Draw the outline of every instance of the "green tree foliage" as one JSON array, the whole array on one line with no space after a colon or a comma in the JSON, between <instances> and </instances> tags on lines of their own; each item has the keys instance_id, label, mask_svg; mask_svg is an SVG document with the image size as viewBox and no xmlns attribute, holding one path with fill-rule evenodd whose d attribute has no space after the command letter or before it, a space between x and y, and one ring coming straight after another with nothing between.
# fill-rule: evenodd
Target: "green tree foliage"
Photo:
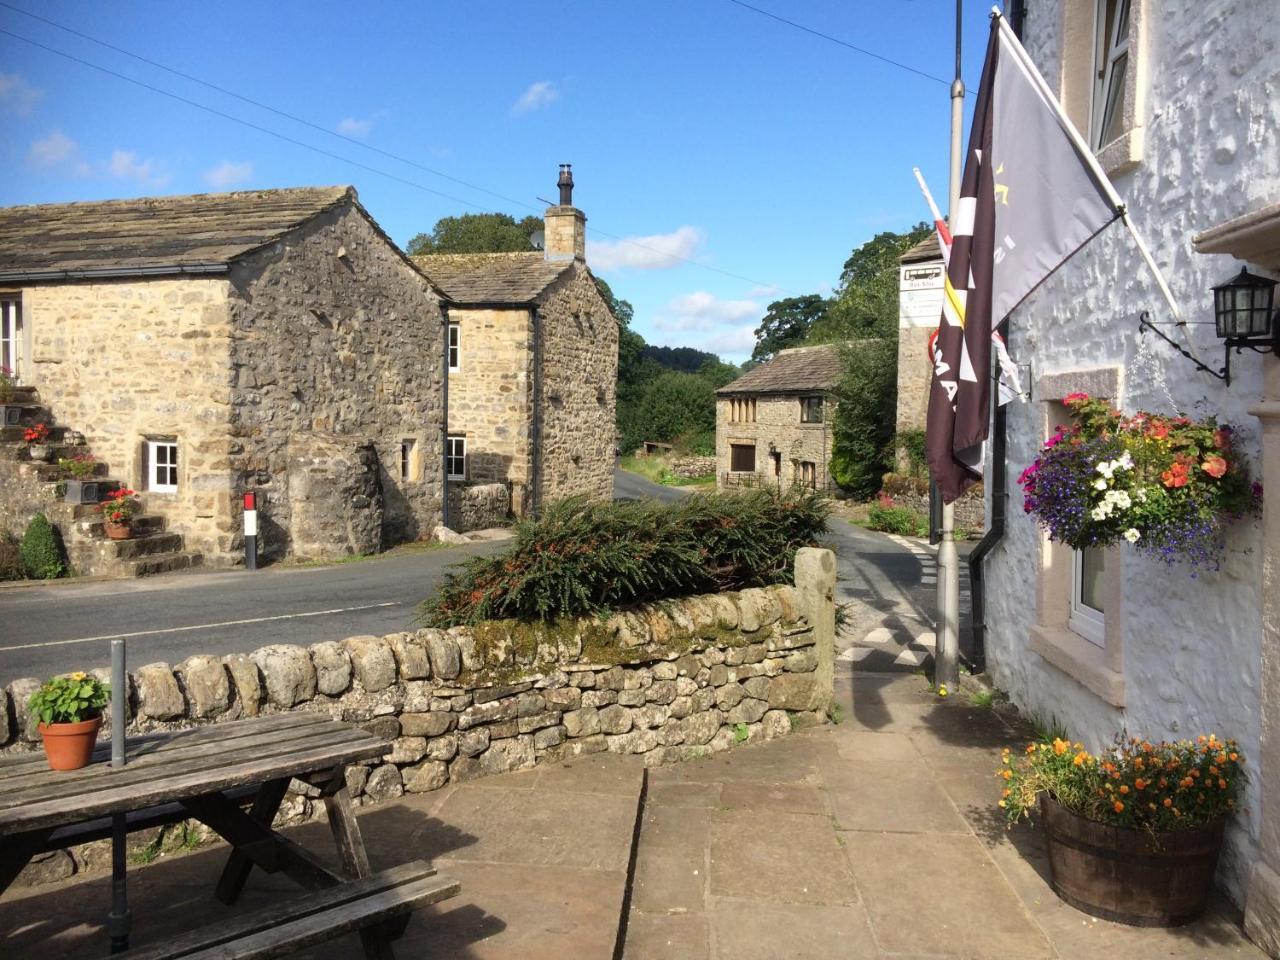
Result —
<instances>
[{"instance_id":1,"label":"green tree foliage","mask_svg":"<svg viewBox=\"0 0 1280 960\"><path fill-rule=\"evenodd\" d=\"M500 213L467 214L439 219L429 234L419 233L409 241L408 250L410 255L510 252L534 251L530 236L544 227L542 218L531 215L517 221L509 215Z\"/></svg>"},{"instance_id":2,"label":"green tree foliage","mask_svg":"<svg viewBox=\"0 0 1280 960\"><path fill-rule=\"evenodd\" d=\"M802 296L782 299L769 304L768 311L755 331L756 342L751 359L760 362L770 359L780 350L801 345L808 339L810 328L818 321L825 317L829 302L816 293Z\"/></svg>"},{"instance_id":3,"label":"green tree foliage","mask_svg":"<svg viewBox=\"0 0 1280 960\"><path fill-rule=\"evenodd\" d=\"M698 374L666 370L645 384L622 422L624 449L632 450L646 440L662 442L685 440L694 445L705 445L705 434L715 435L715 382Z\"/></svg>"},{"instance_id":4,"label":"green tree foliage","mask_svg":"<svg viewBox=\"0 0 1280 960\"><path fill-rule=\"evenodd\" d=\"M621 326L628 328L634 316L634 308L630 302L618 299L614 294L609 284L599 277L593 277L598 291Z\"/></svg>"},{"instance_id":5,"label":"green tree foliage","mask_svg":"<svg viewBox=\"0 0 1280 960\"><path fill-rule=\"evenodd\" d=\"M865 499L874 495L880 487L881 477L890 468L895 425L897 374L897 338L859 341L843 349L844 372L836 391L837 407L833 431L831 474L836 483L857 497Z\"/></svg>"},{"instance_id":6,"label":"green tree foliage","mask_svg":"<svg viewBox=\"0 0 1280 960\"><path fill-rule=\"evenodd\" d=\"M670 505L651 501L600 503L574 497L549 506L542 519L518 525L511 547L498 556L469 559L419 611L429 626L445 627L506 618L534 621L598 614L636 603L792 581L795 550L814 543L826 531L827 507L822 497L757 491L748 494L688 496Z\"/></svg>"},{"instance_id":7,"label":"green tree foliage","mask_svg":"<svg viewBox=\"0 0 1280 960\"><path fill-rule=\"evenodd\" d=\"M906 251L927 237L934 229L930 223L921 222L906 233L882 232L855 249L844 264L838 288L832 298L828 312L811 326L809 339L811 343L833 342L874 337L897 339L899 259Z\"/></svg>"},{"instance_id":8,"label":"green tree foliage","mask_svg":"<svg viewBox=\"0 0 1280 960\"><path fill-rule=\"evenodd\" d=\"M65 575L66 566L57 533L43 513L37 513L28 524L20 545L20 555L28 576L33 579L55 579Z\"/></svg>"}]
</instances>

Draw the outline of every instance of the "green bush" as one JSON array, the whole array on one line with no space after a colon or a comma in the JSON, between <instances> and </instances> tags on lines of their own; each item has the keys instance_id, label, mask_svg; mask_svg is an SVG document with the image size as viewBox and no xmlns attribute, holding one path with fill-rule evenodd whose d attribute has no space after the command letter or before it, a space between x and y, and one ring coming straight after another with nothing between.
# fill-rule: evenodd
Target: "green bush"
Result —
<instances>
[{"instance_id":1,"label":"green bush","mask_svg":"<svg viewBox=\"0 0 1280 960\"><path fill-rule=\"evenodd\" d=\"M64 575L67 570L58 536L56 531L43 513L37 513L30 522L25 532L20 545L21 560L28 576L33 579L55 579Z\"/></svg>"},{"instance_id":2,"label":"green bush","mask_svg":"<svg viewBox=\"0 0 1280 960\"><path fill-rule=\"evenodd\" d=\"M511 547L500 556L472 558L447 578L439 594L420 606L421 619L430 626L445 627L508 617L528 621L597 614L636 603L792 581L795 550L813 543L826 529L827 501L811 493L781 494L758 491L739 495L691 495L669 505L650 501L592 503L574 497L550 506L542 519L519 524Z\"/></svg>"},{"instance_id":3,"label":"green bush","mask_svg":"<svg viewBox=\"0 0 1280 960\"><path fill-rule=\"evenodd\" d=\"M26 579L27 575L22 559L18 540L7 532L0 535L0 581L13 581Z\"/></svg>"},{"instance_id":4,"label":"green bush","mask_svg":"<svg viewBox=\"0 0 1280 960\"><path fill-rule=\"evenodd\" d=\"M927 457L925 443L925 431L921 430L902 431L897 436L897 442L900 450L905 454L910 476L916 478L923 478L927 480L928 472Z\"/></svg>"},{"instance_id":5,"label":"green bush","mask_svg":"<svg viewBox=\"0 0 1280 960\"><path fill-rule=\"evenodd\" d=\"M905 536L927 536L929 531L928 519L909 508L888 503L880 502L871 504L868 516L868 527L873 530Z\"/></svg>"},{"instance_id":6,"label":"green bush","mask_svg":"<svg viewBox=\"0 0 1280 960\"><path fill-rule=\"evenodd\" d=\"M860 500L872 497L880 487L881 478L888 468L892 457L895 424L893 412L896 403L897 351L896 341L885 339L858 342L841 350L845 371L836 389L837 405L833 429L833 446L830 469L832 477L838 485Z\"/></svg>"}]
</instances>

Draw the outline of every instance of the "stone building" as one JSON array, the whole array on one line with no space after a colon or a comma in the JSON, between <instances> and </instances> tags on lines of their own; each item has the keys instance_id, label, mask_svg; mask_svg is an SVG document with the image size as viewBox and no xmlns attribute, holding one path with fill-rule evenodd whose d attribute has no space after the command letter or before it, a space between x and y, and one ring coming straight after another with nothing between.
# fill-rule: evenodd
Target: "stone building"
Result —
<instances>
[{"instance_id":1,"label":"stone building","mask_svg":"<svg viewBox=\"0 0 1280 960\"><path fill-rule=\"evenodd\" d=\"M374 551L386 544L429 535L441 518L444 337L440 295L362 208L353 187L302 188L0 209L0 303L6 356L27 389L25 418L47 418L64 444L69 430L81 434L110 477L140 492L151 529L167 527L171 542L128 550L154 553L182 538L187 557L234 563L242 551L242 493L254 490L259 497L260 543L272 555L327 556ZM42 464L23 464L21 450L0 459L5 480L27 477L25 506L0 513L18 531L36 502L30 483L51 479Z\"/></svg>"},{"instance_id":2,"label":"stone building","mask_svg":"<svg viewBox=\"0 0 1280 960\"><path fill-rule=\"evenodd\" d=\"M780 488L796 486L819 490L832 489L829 470L832 449L833 393L843 371L838 344L787 349L716 392L716 433L717 489L767 485Z\"/></svg>"},{"instance_id":3,"label":"stone building","mask_svg":"<svg viewBox=\"0 0 1280 960\"><path fill-rule=\"evenodd\" d=\"M1217 880L1245 913L1246 932L1274 957L1280 953L1280 544L1280 358L1248 352L1231 356L1230 384L1210 376L1137 324L1142 310L1161 323L1172 319L1139 252L1118 223L1105 230L1045 281L1008 317L1009 349L1015 361L1031 362L1030 401L1008 404L1005 476L1012 478L1033 462L1044 441L1068 415L1061 401L1075 390L1104 398L1123 411L1214 416L1237 427L1233 445L1247 456L1266 491L1262 523L1246 518L1229 526L1222 568L1191 574L1182 564L1170 566L1127 545L1078 552L1048 539L1011 491L1003 537L984 560L986 664L993 681L1029 714L1054 719L1093 750L1105 746L1119 730L1155 740L1209 734L1238 739L1251 769L1240 812L1230 819ZM1026 5L1023 43L1122 198L1189 322L1185 328L1161 327L1210 366L1219 367L1224 347L1215 333L1211 288L1241 271L1280 277L1280 152L1275 147L1280 121L1280 52L1272 7L1247 0L1224 0L1209 7L1195 0L1053 0ZM986 487L990 498L997 478L989 456Z\"/></svg>"},{"instance_id":4,"label":"stone building","mask_svg":"<svg viewBox=\"0 0 1280 960\"><path fill-rule=\"evenodd\" d=\"M414 261L448 297L448 430L446 472L450 484L449 525L459 531L487 523L495 507L524 516L543 505L576 493L603 500L612 497L618 325L597 288L585 258L585 215L572 204L573 175L566 164L560 173L560 203L546 210L543 252L418 256ZM495 484L506 489L496 502L491 493Z\"/></svg>"},{"instance_id":5,"label":"stone building","mask_svg":"<svg viewBox=\"0 0 1280 960\"><path fill-rule=\"evenodd\" d=\"M899 438L925 429L931 369L928 353L928 342L941 317L944 284L943 259L937 234L933 233L901 256L899 263L899 311L896 433ZM900 442L897 453L898 470L905 473L907 467L905 450Z\"/></svg>"}]
</instances>

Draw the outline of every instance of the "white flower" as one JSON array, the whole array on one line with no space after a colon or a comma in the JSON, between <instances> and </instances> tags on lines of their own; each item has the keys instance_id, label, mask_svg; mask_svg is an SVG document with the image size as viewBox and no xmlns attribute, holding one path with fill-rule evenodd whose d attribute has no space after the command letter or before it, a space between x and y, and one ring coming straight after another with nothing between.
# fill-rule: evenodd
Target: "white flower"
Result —
<instances>
[{"instance_id":1,"label":"white flower","mask_svg":"<svg viewBox=\"0 0 1280 960\"><path fill-rule=\"evenodd\" d=\"M1104 478L1100 478L1094 482L1094 488L1097 490L1107 490L1107 482Z\"/></svg>"},{"instance_id":2,"label":"white flower","mask_svg":"<svg viewBox=\"0 0 1280 960\"><path fill-rule=\"evenodd\" d=\"M1140 537L1140 532L1135 528L1128 528L1123 534L1124 539L1131 544L1135 543Z\"/></svg>"},{"instance_id":3,"label":"white flower","mask_svg":"<svg viewBox=\"0 0 1280 960\"><path fill-rule=\"evenodd\" d=\"M1113 471L1113 467L1110 461L1102 461L1097 464L1095 469L1099 473L1109 477Z\"/></svg>"},{"instance_id":4,"label":"white flower","mask_svg":"<svg viewBox=\"0 0 1280 960\"><path fill-rule=\"evenodd\" d=\"M1096 521L1101 521L1107 517L1107 511L1101 506L1094 508L1091 512L1091 517Z\"/></svg>"},{"instance_id":5,"label":"white flower","mask_svg":"<svg viewBox=\"0 0 1280 960\"><path fill-rule=\"evenodd\" d=\"M1114 501L1116 505L1122 509L1128 509L1131 505L1131 499L1128 493L1124 491L1112 491L1114 494Z\"/></svg>"},{"instance_id":6,"label":"white flower","mask_svg":"<svg viewBox=\"0 0 1280 960\"><path fill-rule=\"evenodd\" d=\"M1147 494L1145 488L1138 488L1135 493L1139 501L1144 503L1147 502Z\"/></svg>"},{"instance_id":7,"label":"white flower","mask_svg":"<svg viewBox=\"0 0 1280 960\"><path fill-rule=\"evenodd\" d=\"M1132 469L1134 465L1130 452L1126 450L1122 455L1115 463L1119 467L1128 470Z\"/></svg>"}]
</instances>

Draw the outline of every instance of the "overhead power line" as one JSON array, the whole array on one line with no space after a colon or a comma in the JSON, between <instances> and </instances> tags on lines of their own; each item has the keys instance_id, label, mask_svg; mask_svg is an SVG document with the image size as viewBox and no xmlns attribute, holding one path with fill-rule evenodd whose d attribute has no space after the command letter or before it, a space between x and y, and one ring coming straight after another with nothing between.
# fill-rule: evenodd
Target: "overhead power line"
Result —
<instances>
[{"instance_id":1,"label":"overhead power line","mask_svg":"<svg viewBox=\"0 0 1280 960\"><path fill-rule=\"evenodd\" d=\"M468 200L295 138L278 131L138 79L1 27L0 33L57 56L205 112L309 151L484 213L497 212ZM358 146L497 198L536 211L537 207L488 189L431 169L412 160L364 143L312 122L187 74L15 7L1 0L0 6L29 16L150 65ZM728 271L689 257L663 250L593 227L592 232L599 236L672 260L681 262L756 286L771 286L763 281Z\"/></svg>"},{"instance_id":2,"label":"overhead power line","mask_svg":"<svg viewBox=\"0 0 1280 960\"><path fill-rule=\"evenodd\" d=\"M801 31L828 41L884 63L906 71L921 77L950 87L952 80L932 74L849 42L740 0L728 0L733 4Z\"/></svg>"}]
</instances>

